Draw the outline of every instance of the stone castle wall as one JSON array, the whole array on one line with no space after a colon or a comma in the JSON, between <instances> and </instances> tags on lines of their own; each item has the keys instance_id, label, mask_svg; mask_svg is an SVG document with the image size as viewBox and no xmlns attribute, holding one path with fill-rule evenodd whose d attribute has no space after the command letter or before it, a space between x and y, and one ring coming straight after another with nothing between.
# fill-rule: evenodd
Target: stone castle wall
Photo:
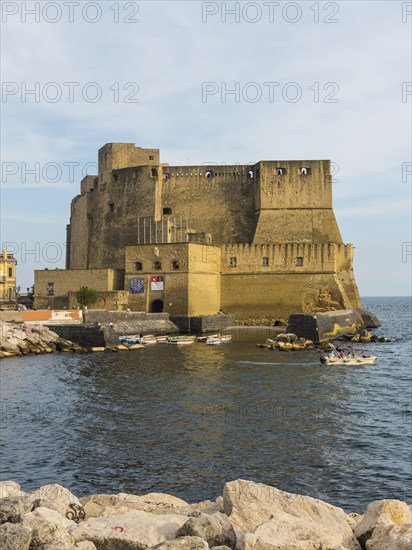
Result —
<instances>
[{"instance_id":1,"label":"stone castle wall","mask_svg":"<svg viewBox=\"0 0 412 550\"><path fill-rule=\"evenodd\" d=\"M159 244L167 266L163 272L168 281L165 293L159 298L173 315L213 315L220 308L244 318L262 315L276 310L279 316L295 311L308 311L360 307L360 302L353 271L353 246L343 244L332 206L331 162L327 160L281 161L262 161L252 165L199 166L172 166L160 163L159 150L138 148L131 144L106 144L99 151L99 168L97 176L88 176L81 182L81 194L72 201L70 224L68 228L68 269L84 269L107 268L126 269L125 286L127 291L131 277L136 277L127 248L137 246L132 252L145 260L148 266L144 273L148 281L157 272L152 272L153 257L152 238ZM202 248L202 254L208 251L212 255L201 267L193 252L197 248L168 249L165 243L178 243L179 229L181 242L187 241L211 244ZM135 310L150 311L151 297L130 294L128 306ZM179 272L170 272L170 255L179 252L182 266ZM174 236L172 219L182 221ZM213 256L220 258L215 266Z\"/></svg>"}]
</instances>

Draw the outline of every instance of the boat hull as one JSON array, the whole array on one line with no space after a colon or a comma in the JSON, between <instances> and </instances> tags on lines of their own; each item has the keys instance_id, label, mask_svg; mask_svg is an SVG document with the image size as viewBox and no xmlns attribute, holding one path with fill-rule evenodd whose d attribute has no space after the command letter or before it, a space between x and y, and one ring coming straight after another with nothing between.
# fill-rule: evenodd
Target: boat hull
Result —
<instances>
[{"instance_id":1,"label":"boat hull","mask_svg":"<svg viewBox=\"0 0 412 550\"><path fill-rule=\"evenodd\" d=\"M323 362L321 359L321 363L328 365L339 365L352 366L373 365L376 360L376 356L371 356L366 358L353 358L349 359L343 358L345 359L337 358L324 358Z\"/></svg>"}]
</instances>

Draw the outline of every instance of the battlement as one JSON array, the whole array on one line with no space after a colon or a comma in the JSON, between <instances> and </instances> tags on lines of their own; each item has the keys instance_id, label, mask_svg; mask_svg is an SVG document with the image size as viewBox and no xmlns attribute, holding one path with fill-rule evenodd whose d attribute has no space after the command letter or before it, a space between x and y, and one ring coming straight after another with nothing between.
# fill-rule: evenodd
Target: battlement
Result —
<instances>
[{"instance_id":1,"label":"battlement","mask_svg":"<svg viewBox=\"0 0 412 550\"><path fill-rule=\"evenodd\" d=\"M222 273L246 273L257 272L261 273L280 272L337 272L351 267L353 258L353 245L336 243L321 244L300 242L292 243L244 244L222 245Z\"/></svg>"}]
</instances>

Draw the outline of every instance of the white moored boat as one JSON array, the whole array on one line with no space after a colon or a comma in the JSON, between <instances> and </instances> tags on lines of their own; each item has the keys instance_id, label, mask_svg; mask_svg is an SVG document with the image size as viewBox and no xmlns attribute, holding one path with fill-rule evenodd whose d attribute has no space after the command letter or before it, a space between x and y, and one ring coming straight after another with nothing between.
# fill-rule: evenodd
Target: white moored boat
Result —
<instances>
[{"instance_id":1,"label":"white moored boat","mask_svg":"<svg viewBox=\"0 0 412 550\"><path fill-rule=\"evenodd\" d=\"M218 345L222 343L230 342L233 336L229 335L224 335L216 334L218 335L214 335L207 337L206 342L207 345Z\"/></svg>"},{"instance_id":2,"label":"white moored boat","mask_svg":"<svg viewBox=\"0 0 412 550\"><path fill-rule=\"evenodd\" d=\"M168 344L179 345L189 345L194 343L195 339L195 337L187 336L178 336L174 337L169 337L167 341Z\"/></svg>"}]
</instances>

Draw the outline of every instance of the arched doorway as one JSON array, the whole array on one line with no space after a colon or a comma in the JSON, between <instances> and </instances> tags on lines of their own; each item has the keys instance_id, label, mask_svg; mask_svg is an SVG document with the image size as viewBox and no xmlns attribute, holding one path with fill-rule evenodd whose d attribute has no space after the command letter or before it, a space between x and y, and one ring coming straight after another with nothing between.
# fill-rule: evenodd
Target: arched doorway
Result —
<instances>
[{"instance_id":1,"label":"arched doorway","mask_svg":"<svg viewBox=\"0 0 412 550\"><path fill-rule=\"evenodd\" d=\"M150 312L155 313L159 313L163 312L163 305L164 305L162 300L156 299L158 300L155 300L151 303Z\"/></svg>"}]
</instances>

